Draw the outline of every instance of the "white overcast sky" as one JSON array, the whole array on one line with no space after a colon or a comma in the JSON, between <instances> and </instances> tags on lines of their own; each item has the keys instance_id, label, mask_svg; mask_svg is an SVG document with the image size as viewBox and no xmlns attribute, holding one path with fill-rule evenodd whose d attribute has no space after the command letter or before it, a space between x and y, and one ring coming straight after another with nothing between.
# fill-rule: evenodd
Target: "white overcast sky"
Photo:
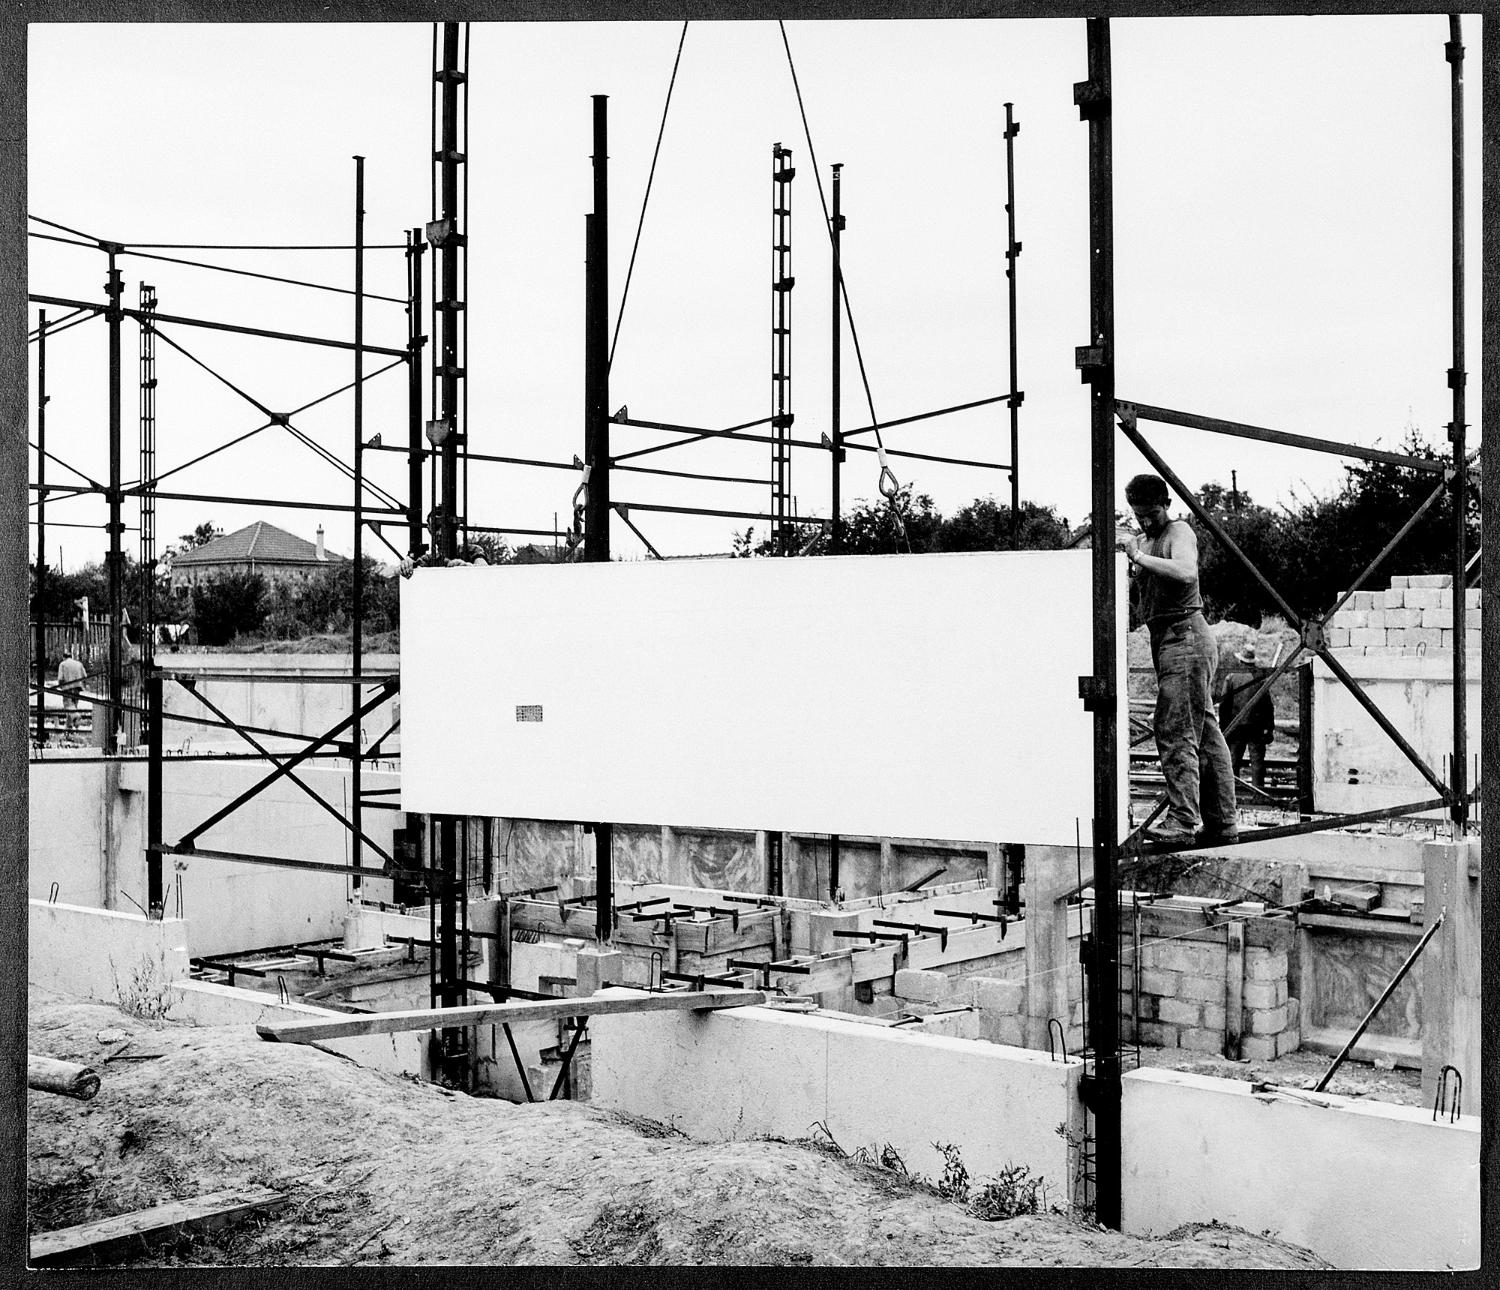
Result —
<instances>
[{"instance_id":1,"label":"white overcast sky","mask_svg":"<svg viewBox=\"0 0 1500 1290\"><path fill-rule=\"evenodd\" d=\"M1409 423L1443 443L1451 356L1449 72L1443 16L1124 19L1113 21L1117 391L1122 398L1334 439L1396 447ZM1022 494L1081 522L1089 506L1088 403L1072 355L1088 339L1087 136L1071 97L1087 70L1083 20L788 23L819 168L843 162L844 268L878 418L894 419L1007 391L1004 104L1016 115ZM390 244L430 218L430 25L63 25L28 29L28 212L92 237L127 243L352 244L355 154L366 157L366 242ZM473 451L566 462L582 450L584 215L592 205L591 94L609 94L612 312L618 308L681 23L474 24L469 59L469 427ZM793 403L796 437L816 441L829 422L829 258L817 187L777 24L693 23L689 28L611 376L610 402L639 418L716 427L770 413L771 145L793 150ZM150 281L163 312L329 336L352 336L352 298L125 255L126 304ZM350 354L177 327L163 333L273 411L307 404L352 379ZM1338 459L1163 427L1145 430L1189 484L1231 480L1265 503L1332 490L1342 476ZM107 472L105 330L95 319L48 344L47 448L98 480ZM178 491L350 501L348 482L283 430L272 428L163 484ZM158 344L158 469L169 468L260 424L260 412L164 343ZM472 522L549 529L567 523L575 473L473 464ZM1470 419L1479 438L1480 19L1466 16ZM1006 462L1009 414L1000 405L885 432L887 447ZM162 501L159 545L208 518L229 530L262 516L347 553L351 523L333 512ZM766 511L770 488L619 474L615 500ZM30 240L32 292L101 301L105 262L99 251ZM352 253L166 250L159 253L351 287ZM892 458L894 471L949 512L985 493L1008 499L1007 475ZM722 550L746 523L636 512L633 518L663 553ZM103 553L102 532L52 525L104 519L94 496L50 505L48 555L71 568ZM700 444L655 456L656 466L769 478L766 446ZM406 442L406 383L399 368L368 384L364 433ZM347 393L295 419L300 430L350 460L353 404ZM791 473L799 513L828 513L828 456L799 450ZM136 479L136 328L125 327L125 480ZM368 251L366 289L401 296L406 278L400 251ZM403 308L371 300L365 334L371 344L404 345ZM844 473L844 504L876 496L876 458L851 451ZM845 331L844 428L868 422L853 345ZM374 476L400 494L404 457L372 455ZM616 453L662 441L646 431L615 427ZM614 552L637 557L641 543L616 520ZM1144 466L1121 440L1119 479Z\"/></svg>"}]
</instances>

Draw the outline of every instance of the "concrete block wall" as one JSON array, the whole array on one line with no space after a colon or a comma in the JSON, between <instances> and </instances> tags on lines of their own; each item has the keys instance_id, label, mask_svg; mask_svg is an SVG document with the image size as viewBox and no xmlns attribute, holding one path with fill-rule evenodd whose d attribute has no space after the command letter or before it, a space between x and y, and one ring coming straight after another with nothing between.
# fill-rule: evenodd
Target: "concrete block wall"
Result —
<instances>
[{"instance_id":1,"label":"concrete block wall","mask_svg":"<svg viewBox=\"0 0 1500 1290\"><path fill-rule=\"evenodd\" d=\"M1456 595L1451 575L1392 576L1388 589L1356 591L1328 623L1328 643L1332 649L1366 652L1373 650L1423 652L1454 649L1453 616ZM1481 591L1476 588L1463 591L1468 618L1465 646L1476 662L1479 656Z\"/></svg>"},{"instance_id":2,"label":"concrete block wall","mask_svg":"<svg viewBox=\"0 0 1500 1290\"><path fill-rule=\"evenodd\" d=\"M1179 897L1140 909L1140 935L1138 1012L1136 988L1137 964L1133 923L1128 917L1120 951L1122 1034L1153 1046L1225 1054L1231 983L1225 924L1238 916L1245 928L1239 1053L1233 1055L1259 1060L1273 1059L1298 1049L1301 1041L1299 1000L1289 994L1288 977L1296 925L1289 919L1266 919L1260 904L1244 904L1216 910L1206 917L1205 910L1218 902L1192 897Z\"/></svg>"},{"instance_id":3,"label":"concrete block wall","mask_svg":"<svg viewBox=\"0 0 1500 1290\"><path fill-rule=\"evenodd\" d=\"M1472 1116L1433 1119L1430 1109L1290 1091L1256 1093L1251 1083L1145 1068L1124 1075L1122 1082L1122 1228L1130 1234L1162 1235L1187 1222L1220 1221L1307 1247L1341 1269L1430 1270L1477 1268L1480 1260L1479 1171L1480 1120Z\"/></svg>"},{"instance_id":4,"label":"concrete block wall","mask_svg":"<svg viewBox=\"0 0 1500 1290\"><path fill-rule=\"evenodd\" d=\"M994 1174L1009 1164L1026 1165L1065 1202L1078 1161L1056 1127L1064 1124L1077 1141L1083 1129L1078 1087L1080 1061L1053 1061L1045 1054L810 1013L797 1015L761 1006L702 1012L616 1014L592 1019L592 1102L601 1107L646 1116L703 1140L732 1140L767 1135L795 1139L810 1137L815 1123L822 1123L845 1150L891 1143L912 1169L936 1178L944 1165L934 1142L956 1143L973 1178Z\"/></svg>"}]
</instances>

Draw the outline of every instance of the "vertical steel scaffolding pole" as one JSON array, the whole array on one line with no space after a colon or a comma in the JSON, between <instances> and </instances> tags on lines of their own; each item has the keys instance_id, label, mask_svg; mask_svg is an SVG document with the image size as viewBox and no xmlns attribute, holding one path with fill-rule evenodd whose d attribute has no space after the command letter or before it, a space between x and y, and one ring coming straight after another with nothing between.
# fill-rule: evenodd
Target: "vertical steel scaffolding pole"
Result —
<instances>
[{"instance_id":1,"label":"vertical steel scaffolding pole","mask_svg":"<svg viewBox=\"0 0 1500 1290\"><path fill-rule=\"evenodd\" d=\"M791 410L791 294L795 280L791 272L791 182L796 171L790 164L791 152L778 142L773 147L772 278L772 339L771 494L775 553L781 557L790 553L792 544L790 469L791 462L790 429L795 418Z\"/></svg>"},{"instance_id":2,"label":"vertical steel scaffolding pole","mask_svg":"<svg viewBox=\"0 0 1500 1290\"><path fill-rule=\"evenodd\" d=\"M1452 419L1448 427L1454 466L1452 485L1453 524L1453 717L1454 743L1449 781L1452 792L1451 817L1455 830L1462 835L1468 824L1466 594L1468 475L1466 459L1464 258L1463 57L1460 16L1449 15L1450 38L1444 49L1451 69L1452 169L1452 364L1446 376L1452 393Z\"/></svg>"},{"instance_id":3,"label":"vertical steel scaffolding pole","mask_svg":"<svg viewBox=\"0 0 1500 1290\"><path fill-rule=\"evenodd\" d=\"M435 310L441 334L434 386L440 400L436 437L439 465L431 539L439 555L445 559L457 556L458 504L458 450L468 428L460 425L460 382L466 375L459 342L460 278L459 261L467 236L461 228L458 196L459 168L466 160L459 146L459 93L467 78L460 64L459 23L442 23L441 62L434 75L441 91L440 136L433 155L439 171L441 214L427 238L438 251ZM437 1001L441 1007L459 1006L466 1000L458 948L457 855L456 818L444 814L436 819L437 865L436 919ZM466 1034L452 1026L441 1031L440 1067L450 1082L465 1083Z\"/></svg>"},{"instance_id":4,"label":"vertical steel scaffolding pole","mask_svg":"<svg viewBox=\"0 0 1500 1290\"><path fill-rule=\"evenodd\" d=\"M156 400L155 332L151 320L158 306L154 287L143 283L140 288L140 561L142 584L140 632L140 665L144 688L145 740L147 746L146 845L148 911L151 917L163 917L165 900L161 846L163 783L162 680L156 669L155 662L156 484L155 454Z\"/></svg>"},{"instance_id":5,"label":"vertical steel scaffolding pole","mask_svg":"<svg viewBox=\"0 0 1500 1290\"><path fill-rule=\"evenodd\" d=\"M123 280L116 264L116 257L121 248L113 244L106 244L109 259L108 278L105 289L109 299L107 310L109 379L108 405L109 461L108 514L109 544L107 558L109 612L108 657L108 706L102 717L106 724L102 746L105 753L117 752L122 683L123 523L121 516L122 486L121 332Z\"/></svg>"},{"instance_id":6,"label":"vertical steel scaffolding pole","mask_svg":"<svg viewBox=\"0 0 1500 1290\"><path fill-rule=\"evenodd\" d=\"M364 157L356 155L355 207L354 296L353 478L354 488L351 647L353 683L351 689L352 743L350 804L352 877L351 889L356 898L360 893L363 844L362 823L362 787L363 731L359 714L362 700L363 536L363 488L364 232Z\"/></svg>"},{"instance_id":7,"label":"vertical steel scaffolding pole","mask_svg":"<svg viewBox=\"0 0 1500 1290\"><path fill-rule=\"evenodd\" d=\"M841 237L846 221L841 212L841 177L842 163L832 163L832 212L830 222L830 236L832 263L831 286L831 375L830 445L831 459L831 518L830 551L836 554L842 550L843 526L841 515L841 467L846 455L841 427Z\"/></svg>"},{"instance_id":8,"label":"vertical steel scaffolding pole","mask_svg":"<svg viewBox=\"0 0 1500 1290\"><path fill-rule=\"evenodd\" d=\"M1012 544L1018 548L1021 522L1018 466L1019 444L1019 407L1023 397L1019 390L1018 377L1017 316L1017 261L1021 248L1016 235L1014 164L1014 140L1021 126L1013 121L1012 102L1004 104L1006 116L1005 140L1006 148L1007 195L1005 207L1007 215L1008 244L1006 252L1006 274L1008 282L1008 303L1009 399L1011 508L1012 514Z\"/></svg>"},{"instance_id":9,"label":"vertical steel scaffolding pole","mask_svg":"<svg viewBox=\"0 0 1500 1290\"><path fill-rule=\"evenodd\" d=\"M584 559L592 563L610 560L610 456L608 358L608 198L607 95L592 95L594 209L586 224L587 252L585 440L586 476ZM596 940L606 942L612 934L612 824L598 821L593 826L596 861Z\"/></svg>"},{"instance_id":10,"label":"vertical steel scaffolding pole","mask_svg":"<svg viewBox=\"0 0 1500 1290\"><path fill-rule=\"evenodd\" d=\"M423 539L423 461L425 456L422 413L423 387L420 357L425 338L422 332L422 255L425 248L419 228L410 232L408 248L408 460L408 554L414 561L428 549Z\"/></svg>"},{"instance_id":11,"label":"vertical steel scaffolding pole","mask_svg":"<svg viewBox=\"0 0 1500 1290\"><path fill-rule=\"evenodd\" d=\"M46 649L45 644L45 585L47 568L45 558L46 529L45 524L47 492L46 485L46 424L45 409L48 398L46 391L46 351L47 317L43 309L39 314L37 337L37 439L38 446L37 539L33 605L35 650L35 716L38 745L46 746L47 738L45 719Z\"/></svg>"},{"instance_id":12,"label":"vertical steel scaffolding pole","mask_svg":"<svg viewBox=\"0 0 1500 1290\"><path fill-rule=\"evenodd\" d=\"M1121 1076L1119 1055L1117 833L1118 822L1116 556L1114 548L1115 466L1111 69L1109 19L1087 19L1088 79L1075 86L1075 100L1089 131L1090 280L1091 328L1088 345L1080 348L1077 362L1090 389L1092 458L1092 550L1094 603L1093 674L1082 686L1094 723L1094 791L1093 832L1095 909L1090 1009L1093 1057L1088 1099L1094 1120L1096 1174L1095 1213L1100 1224L1118 1229L1121 1223Z\"/></svg>"}]
</instances>

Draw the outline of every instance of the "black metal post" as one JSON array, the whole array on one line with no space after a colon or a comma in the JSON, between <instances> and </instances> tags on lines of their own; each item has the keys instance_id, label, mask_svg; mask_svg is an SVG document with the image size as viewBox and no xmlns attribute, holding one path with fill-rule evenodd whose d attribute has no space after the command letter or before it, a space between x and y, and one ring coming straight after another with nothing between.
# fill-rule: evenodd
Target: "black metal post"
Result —
<instances>
[{"instance_id":1,"label":"black metal post","mask_svg":"<svg viewBox=\"0 0 1500 1290\"><path fill-rule=\"evenodd\" d=\"M351 713L358 713L362 696L363 576L363 447L364 233L364 158L356 154L354 283L353 462L354 507L351 633L352 666ZM362 786L363 730L357 719L352 730L350 814L352 828L351 860L354 871L350 886L355 898L360 895L363 842L362 823Z\"/></svg>"},{"instance_id":2,"label":"black metal post","mask_svg":"<svg viewBox=\"0 0 1500 1290\"><path fill-rule=\"evenodd\" d=\"M831 520L830 551L836 554L842 550L843 526L841 515L841 466L846 456L841 425L841 237L846 221L841 211L841 177L842 163L832 163L832 211L830 225L832 263L831 286L831 383L830 433L831 455Z\"/></svg>"},{"instance_id":3,"label":"black metal post","mask_svg":"<svg viewBox=\"0 0 1500 1290\"><path fill-rule=\"evenodd\" d=\"M459 23L443 23L443 66L438 76L441 83L442 131L439 160L442 209L442 239L439 250L441 280L440 295L441 356L438 370L444 431L440 447L440 535L434 534L434 544L445 559L457 556L458 502L458 446L468 427L459 426L459 381L461 373L459 346L459 257L462 234L459 229L458 190L458 92L462 74L459 65Z\"/></svg>"},{"instance_id":4,"label":"black metal post","mask_svg":"<svg viewBox=\"0 0 1500 1290\"><path fill-rule=\"evenodd\" d=\"M841 210L841 163L832 163L830 234L832 257L831 288L831 402L830 410L831 508L830 551L837 554L842 548L841 489L841 465L846 456L841 425L841 235L846 222ZM841 862L841 838L835 833L829 840L830 879L828 899L837 901Z\"/></svg>"},{"instance_id":5,"label":"black metal post","mask_svg":"<svg viewBox=\"0 0 1500 1290\"><path fill-rule=\"evenodd\" d=\"M419 228L411 231L409 248L408 357L408 553L414 561L427 549L423 537L423 467L424 454L422 405L423 387L420 357L425 338L422 332L422 256L425 248Z\"/></svg>"},{"instance_id":6,"label":"black metal post","mask_svg":"<svg viewBox=\"0 0 1500 1290\"><path fill-rule=\"evenodd\" d=\"M45 557L47 489L46 484L46 421L45 409L48 398L46 391L46 351L47 317L43 309L39 314L37 337L37 424L38 462L37 542L33 600L36 680L35 715L38 745L45 746L47 739L45 716L46 649L45 636L45 601L47 568Z\"/></svg>"},{"instance_id":7,"label":"black metal post","mask_svg":"<svg viewBox=\"0 0 1500 1290\"><path fill-rule=\"evenodd\" d=\"M1467 728L1467 616L1466 593L1468 477L1466 462L1465 390L1464 213L1463 48L1460 16L1449 15L1450 39L1444 49L1451 69L1452 167L1452 365L1447 374L1452 396L1452 419L1448 428L1454 467L1452 486L1453 522L1453 748L1450 783L1453 793L1450 813L1455 830L1462 835L1468 823Z\"/></svg>"},{"instance_id":8,"label":"black metal post","mask_svg":"<svg viewBox=\"0 0 1500 1290\"><path fill-rule=\"evenodd\" d=\"M587 267L585 456L588 468L585 507L584 561L595 562L610 560L610 478L608 393L608 200L607 95L593 95L593 150L594 210L587 223L588 259ZM598 821L593 825L596 865L596 939L601 943L610 939L613 929L612 824Z\"/></svg>"},{"instance_id":9,"label":"black metal post","mask_svg":"<svg viewBox=\"0 0 1500 1290\"><path fill-rule=\"evenodd\" d=\"M1118 815L1115 529L1114 368L1111 69L1109 19L1087 19L1088 79L1075 87L1075 100L1089 129L1090 276L1091 322L1089 342L1078 358L1090 390L1092 457L1092 555L1095 610L1092 683L1086 687L1094 722L1094 964L1091 1006L1093 1065L1089 1101L1094 1118L1096 1219L1115 1230L1121 1226L1121 1085L1118 1000L1119 922L1116 836Z\"/></svg>"},{"instance_id":10,"label":"black metal post","mask_svg":"<svg viewBox=\"0 0 1500 1290\"><path fill-rule=\"evenodd\" d=\"M107 689L109 702L102 748L107 754L118 751L118 715L122 698L122 679L123 537L124 527L121 515L122 489L122 409L121 398L122 380L121 341L123 280L116 264L117 246L107 247L109 259L108 278L105 289L110 301L106 314L108 335L109 388L108 393L109 480L107 491L109 543L107 557L109 616Z\"/></svg>"},{"instance_id":11,"label":"black metal post","mask_svg":"<svg viewBox=\"0 0 1500 1290\"><path fill-rule=\"evenodd\" d=\"M594 209L588 227L591 232L588 257L586 316L586 364L585 461L588 468L585 519L585 561L598 561L610 559L610 435L608 415L608 287L607 95L593 95L593 149Z\"/></svg>"},{"instance_id":12,"label":"black metal post","mask_svg":"<svg viewBox=\"0 0 1500 1290\"><path fill-rule=\"evenodd\" d=\"M1006 148L1007 195L1006 205L1008 237L1006 274L1008 282L1009 370L1010 475L1011 481L1012 547L1018 547L1020 532L1020 502L1018 468L1019 442L1019 408L1022 398L1018 381L1017 314L1017 260L1022 247L1016 238L1014 163L1014 140L1021 126L1013 121L1011 102L1004 104L1006 116L1005 140Z\"/></svg>"}]
</instances>

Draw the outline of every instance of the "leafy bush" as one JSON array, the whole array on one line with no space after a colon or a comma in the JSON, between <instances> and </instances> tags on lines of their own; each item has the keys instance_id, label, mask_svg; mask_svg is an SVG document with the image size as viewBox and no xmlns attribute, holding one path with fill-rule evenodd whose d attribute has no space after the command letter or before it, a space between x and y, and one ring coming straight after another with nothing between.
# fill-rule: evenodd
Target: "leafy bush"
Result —
<instances>
[{"instance_id":1,"label":"leafy bush","mask_svg":"<svg viewBox=\"0 0 1500 1290\"><path fill-rule=\"evenodd\" d=\"M206 645L225 645L236 635L259 630L265 618L266 582L260 574L230 571L219 574L192 588L192 615L200 642Z\"/></svg>"}]
</instances>

